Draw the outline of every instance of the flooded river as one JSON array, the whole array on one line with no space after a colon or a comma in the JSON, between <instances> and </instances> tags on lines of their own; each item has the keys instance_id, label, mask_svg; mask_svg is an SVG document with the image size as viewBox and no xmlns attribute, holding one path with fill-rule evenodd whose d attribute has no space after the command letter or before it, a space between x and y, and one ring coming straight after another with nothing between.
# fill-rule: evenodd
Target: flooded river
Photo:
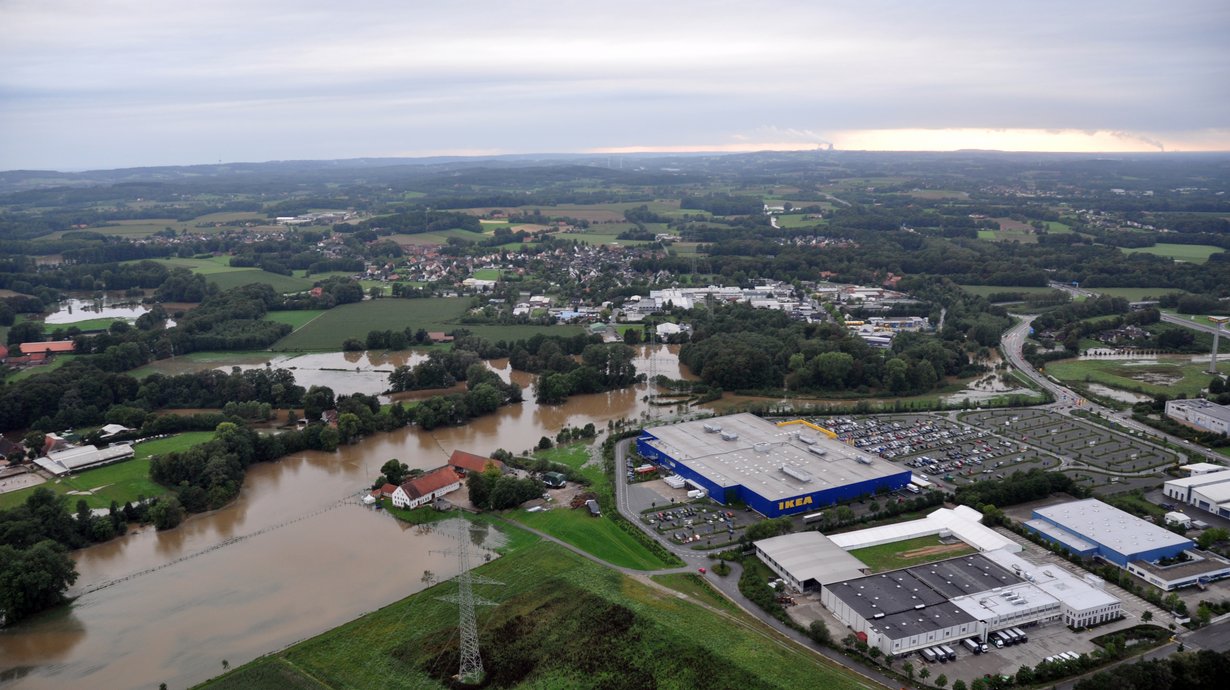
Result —
<instances>
[{"instance_id":1,"label":"flooded river","mask_svg":"<svg viewBox=\"0 0 1230 690\"><path fill-rule=\"evenodd\" d=\"M450 548L452 537L407 526L352 501L371 482L387 459L397 457L412 467L426 469L441 465L455 448L485 455L498 448L519 451L533 447L542 435L553 436L564 425L605 427L608 420L659 417L670 413L644 401L651 389L644 385L622 391L574 397L562 406L537 406L527 394L527 401L461 427L424 432L412 428L375 436L331 454L310 452L249 469L241 497L223 510L193 517L175 530L158 534L151 528L75 553L80 577L70 594L81 595L72 605L11 628L0 629L0 688L77 688L184 687L221 673L223 660L234 666L316 634L422 589L425 569L444 579L456 573L455 557L431 552ZM657 372L678 378L681 374L675 352L662 346L640 348L641 360L653 355ZM531 382L499 361L491 365L524 385Z\"/></svg>"},{"instance_id":2,"label":"flooded river","mask_svg":"<svg viewBox=\"0 0 1230 690\"><path fill-rule=\"evenodd\" d=\"M60 303L59 308L45 317L44 322L49 325L65 325L87 320L102 318L122 318L133 322L141 315L147 312L149 308L130 299L126 299L118 301L106 299L69 299Z\"/></svg>"}]
</instances>

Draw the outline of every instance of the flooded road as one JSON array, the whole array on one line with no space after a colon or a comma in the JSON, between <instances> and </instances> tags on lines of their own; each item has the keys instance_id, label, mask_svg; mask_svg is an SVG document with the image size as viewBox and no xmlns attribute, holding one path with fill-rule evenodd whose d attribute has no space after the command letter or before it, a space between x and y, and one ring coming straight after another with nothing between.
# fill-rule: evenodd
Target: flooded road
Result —
<instances>
[{"instance_id":1,"label":"flooded road","mask_svg":"<svg viewBox=\"0 0 1230 690\"><path fill-rule=\"evenodd\" d=\"M573 398L561 406L537 406L527 388L527 401L461 427L424 432L412 428L374 436L334 453L308 452L249 469L241 497L221 511L192 517L177 529L159 534L151 528L74 553L81 577L69 594L81 595L73 604L12 628L0 629L0 688L75 688L184 687L222 673L222 660L234 666L314 635L422 589L425 569L444 579L456 574L456 558L431 552L451 548L451 537L406 525L352 501L373 480L384 462L393 457L422 470L442 465L455 448L486 455L497 448L519 451L533 447L541 436L554 436L564 425L606 427L607 420L659 418L672 411L647 404L650 385ZM663 346L655 346L657 372L679 379L678 359ZM493 369L526 385L531 377L507 370L507 363L492 362ZM498 534L489 534L488 545L500 539Z\"/></svg>"}]
</instances>

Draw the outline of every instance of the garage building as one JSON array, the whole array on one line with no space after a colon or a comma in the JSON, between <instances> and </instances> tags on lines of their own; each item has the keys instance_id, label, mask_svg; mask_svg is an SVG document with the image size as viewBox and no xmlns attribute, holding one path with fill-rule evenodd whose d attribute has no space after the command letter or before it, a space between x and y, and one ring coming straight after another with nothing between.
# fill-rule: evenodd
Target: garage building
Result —
<instances>
[{"instance_id":1,"label":"garage building","mask_svg":"<svg viewBox=\"0 0 1230 690\"><path fill-rule=\"evenodd\" d=\"M637 440L637 449L644 459L661 464L703 489L719 503L742 502L763 515L773 517L812 511L882 490L897 490L909 483L912 472L819 433L780 426L746 413L645 429Z\"/></svg>"}]
</instances>

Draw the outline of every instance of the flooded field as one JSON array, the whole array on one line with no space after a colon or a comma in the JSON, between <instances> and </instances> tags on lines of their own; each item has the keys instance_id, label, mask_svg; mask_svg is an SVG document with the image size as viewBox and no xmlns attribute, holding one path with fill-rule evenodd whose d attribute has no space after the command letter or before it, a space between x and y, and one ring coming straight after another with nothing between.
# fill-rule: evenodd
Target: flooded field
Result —
<instances>
[{"instance_id":1,"label":"flooded field","mask_svg":"<svg viewBox=\"0 0 1230 690\"><path fill-rule=\"evenodd\" d=\"M422 470L440 466L455 448L485 455L498 448L518 451L532 448L541 436L554 436L564 425L605 427L608 420L659 417L670 413L647 404L648 384L621 391L574 397L560 406L538 406L531 399L460 427L423 432L413 428L379 434L333 453L306 453L250 468L239 500L219 511L193 517L177 529L159 534L151 528L74 553L81 576L71 593L80 596L72 605L0 632L0 682L6 689L155 687L162 682L180 688L222 673L222 659L234 666L318 633L422 589L425 569L444 579L456 573L455 557L431 552L449 548L450 536L411 527L355 503L352 499L369 486L385 461L393 457ZM658 372L679 379L677 357L663 346L655 346ZM528 375L509 371L506 362L492 362L493 369L516 380Z\"/></svg>"},{"instance_id":2,"label":"flooded field","mask_svg":"<svg viewBox=\"0 0 1230 690\"><path fill-rule=\"evenodd\" d=\"M149 311L148 307L129 300L117 302L105 299L70 299L61 302L58 310L46 316L43 322L49 325L65 325L88 320L103 318L121 318L130 321L134 321L141 315Z\"/></svg>"}]
</instances>

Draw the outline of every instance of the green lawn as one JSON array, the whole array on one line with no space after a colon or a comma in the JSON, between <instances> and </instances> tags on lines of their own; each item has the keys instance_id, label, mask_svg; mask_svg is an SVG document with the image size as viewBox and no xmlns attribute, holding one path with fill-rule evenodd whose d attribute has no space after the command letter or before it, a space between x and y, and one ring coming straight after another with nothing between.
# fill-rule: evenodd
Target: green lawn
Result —
<instances>
[{"instance_id":1,"label":"green lawn","mask_svg":"<svg viewBox=\"0 0 1230 690\"><path fill-rule=\"evenodd\" d=\"M154 259L155 262L164 264L169 268L185 268L195 273L203 275L211 275L219 273L243 271L252 269L229 266L230 256L223 255L221 256L214 256L206 259L180 258Z\"/></svg>"},{"instance_id":2,"label":"green lawn","mask_svg":"<svg viewBox=\"0 0 1230 690\"><path fill-rule=\"evenodd\" d=\"M290 325L296 330L298 330L308 323L326 312L326 310L294 310L290 311L276 311L267 313L264 319Z\"/></svg>"},{"instance_id":3,"label":"green lawn","mask_svg":"<svg viewBox=\"0 0 1230 690\"><path fill-rule=\"evenodd\" d=\"M1158 243L1151 247L1133 248L1126 248L1122 251L1129 253L1137 253L1142 252L1171 258L1177 261L1196 263L1205 263L1212 254L1226 251L1219 247L1208 245L1197 245L1162 243Z\"/></svg>"},{"instance_id":4,"label":"green lawn","mask_svg":"<svg viewBox=\"0 0 1230 690\"><path fill-rule=\"evenodd\" d=\"M967 292L979 296L986 297L992 294L998 293L1015 292L1029 295L1050 293L1053 289L1049 287L1025 286L1018 287L985 285L961 285L960 287Z\"/></svg>"},{"instance_id":5,"label":"green lawn","mask_svg":"<svg viewBox=\"0 0 1230 690\"><path fill-rule=\"evenodd\" d=\"M777 216L777 222L780 228L804 228L825 225L829 222L825 219L807 218L808 214L782 214Z\"/></svg>"},{"instance_id":6,"label":"green lawn","mask_svg":"<svg viewBox=\"0 0 1230 690\"><path fill-rule=\"evenodd\" d=\"M121 317L105 317L103 318L87 318L77 321L67 323L45 324L45 329L49 332L53 332L56 330L74 327L84 332L92 331L107 330L111 324L120 321L128 321Z\"/></svg>"},{"instance_id":7,"label":"green lawn","mask_svg":"<svg viewBox=\"0 0 1230 690\"><path fill-rule=\"evenodd\" d=\"M935 534L912 539L848 551L850 554L870 567L873 572L882 572L974 553L976 549L965 544L959 544L959 548L939 553L906 556L902 555L911 551L943 545Z\"/></svg>"},{"instance_id":8,"label":"green lawn","mask_svg":"<svg viewBox=\"0 0 1230 690\"><path fill-rule=\"evenodd\" d=\"M503 272L499 269L476 269L471 276L477 280L499 280L502 276Z\"/></svg>"},{"instance_id":9,"label":"green lawn","mask_svg":"<svg viewBox=\"0 0 1230 690\"><path fill-rule=\"evenodd\" d=\"M445 298L411 299L387 298L343 305L333 308L273 345L272 350L340 350L344 340L348 338L364 339L370 330L399 330L405 328L450 332L462 326L477 335L493 340L511 340L527 338L539 333L571 336L581 331L577 326L483 325L465 325L458 322L470 302L465 298Z\"/></svg>"},{"instance_id":10,"label":"green lawn","mask_svg":"<svg viewBox=\"0 0 1230 690\"><path fill-rule=\"evenodd\" d=\"M88 495L68 495L70 507L75 506L77 499L84 498L90 508L108 508L112 500L122 505L126 502L138 500L139 496L153 497L165 494L168 490L149 479L150 457L183 450L211 439L214 432L185 432L170 437L140 443L134 447L135 455L130 460L85 471L70 477L50 481L40 485L62 495L71 492L92 492ZM37 487L32 487L18 491L0 494L0 508L10 508L23 502Z\"/></svg>"},{"instance_id":11,"label":"green lawn","mask_svg":"<svg viewBox=\"0 0 1230 690\"><path fill-rule=\"evenodd\" d=\"M18 381L43 373L55 370L78 357L80 355L68 354L60 354L54 356L50 362L44 365L30 367L24 368L3 379L10 383Z\"/></svg>"},{"instance_id":12,"label":"green lawn","mask_svg":"<svg viewBox=\"0 0 1230 690\"><path fill-rule=\"evenodd\" d=\"M606 517L592 517L585 508L573 509L563 506L555 506L551 510L534 513L518 510L507 514L511 519L546 533L581 549L605 561L618 566L640 570L651 570L673 567L678 564L665 562L647 549L638 541Z\"/></svg>"},{"instance_id":13,"label":"green lawn","mask_svg":"<svg viewBox=\"0 0 1230 690\"><path fill-rule=\"evenodd\" d=\"M276 274L255 268L246 268L221 272L207 275L207 280L218 285L219 289L224 290L253 283L265 283L271 285L276 292L282 293L299 292L310 289L313 285L314 280Z\"/></svg>"},{"instance_id":14,"label":"green lawn","mask_svg":"<svg viewBox=\"0 0 1230 690\"><path fill-rule=\"evenodd\" d=\"M1114 297L1122 297L1131 301L1140 301L1148 299L1155 299L1163 295L1175 293L1185 293L1185 291L1177 288L1151 287L1128 287L1106 288L1097 287L1088 289L1093 292Z\"/></svg>"},{"instance_id":15,"label":"green lawn","mask_svg":"<svg viewBox=\"0 0 1230 690\"><path fill-rule=\"evenodd\" d=\"M1181 394L1194 398L1208 383L1211 376L1203 371L1208 363L1193 364L1189 356L1158 357L1155 363L1134 363L1130 360L1062 360L1046 364L1046 372L1062 381L1099 383L1114 388L1139 392L1154 396L1164 394L1172 397ZM1219 369L1224 373L1230 373L1230 362L1219 362Z\"/></svg>"},{"instance_id":16,"label":"green lawn","mask_svg":"<svg viewBox=\"0 0 1230 690\"><path fill-rule=\"evenodd\" d=\"M489 687L557 689L623 687L776 689L818 687L840 690L865 686L853 673L781 639L759 624L736 615L720 614L592 563L554 544L541 542L480 566L475 573L502 583L498 586L476 585L476 592L497 605L476 608L480 646ZM456 585L448 581L275 654L239 668L203 686L212 689L317 688L445 688L458 660L457 607L439 598L455 591Z\"/></svg>"},{"instance_id":17,"label":"green lawn","mask_svg":"<svg viewBox=\"0 0 1230 690\"><path fill-rule=\"evenodd\" d=\"M736 605L720 593L697 573L672 573L649 576L653 581L676 590L714 607L723 608L736 613L741 610Z\"/></svg>"}]
</instances>

